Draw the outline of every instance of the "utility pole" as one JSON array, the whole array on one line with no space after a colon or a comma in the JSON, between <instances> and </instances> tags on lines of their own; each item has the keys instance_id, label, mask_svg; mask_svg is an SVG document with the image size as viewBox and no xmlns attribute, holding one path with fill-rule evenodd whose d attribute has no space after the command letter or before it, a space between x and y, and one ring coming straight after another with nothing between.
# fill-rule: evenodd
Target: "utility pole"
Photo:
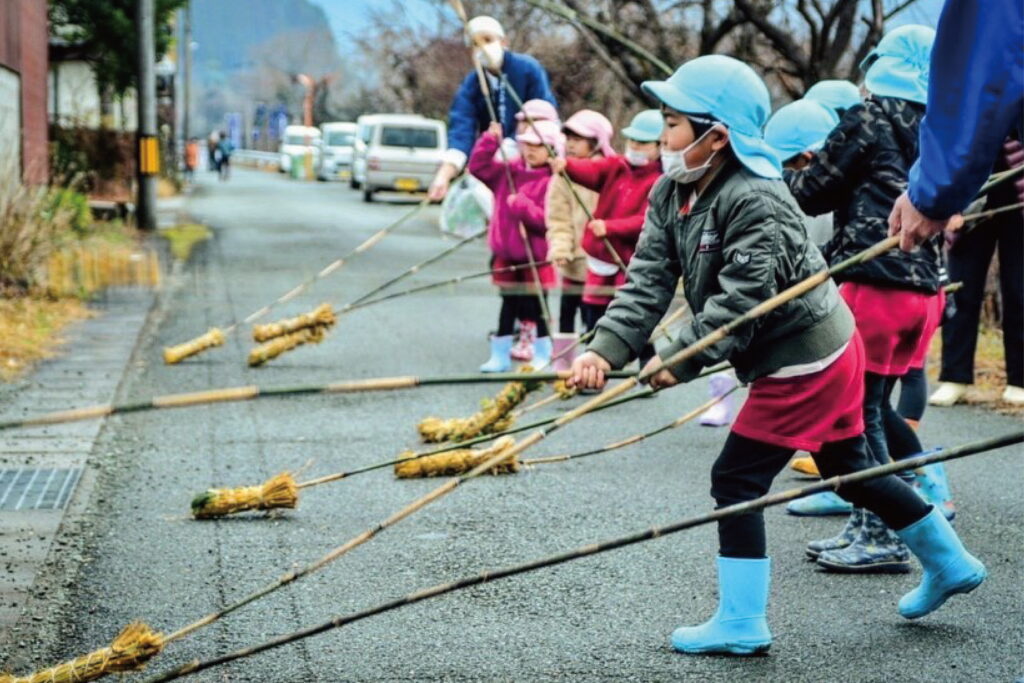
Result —
<instances>
[{"instance_id":1,"label":"utility pole","mask_svg":"<svg viewBox=\"0 0 1024 683\"><path fill-rule=\"evenodd\" d=\"M190 119L191 97L192 92L191 83L192 51L192 4L190 0L184 7L184 45L182 87L182 108L183 116L182 120L183 136L186 143L191 137Z\"/></svg>"},{"instance_id":2,"label":"utility pole","mask_svg":"<svg viewBox=\"0 0 1024 683\"><path fill-rule=\"evenodd\" d=\"M154 0L136 0L136 31L138 38L138 72L137 87L138 109L138 175L138 193L136 205L136 217L138 228L151 231L157 227L156 212L156 184L160 166L159 144L157 134L156 107L155 46Z\"/></svg>"}]
</instances>

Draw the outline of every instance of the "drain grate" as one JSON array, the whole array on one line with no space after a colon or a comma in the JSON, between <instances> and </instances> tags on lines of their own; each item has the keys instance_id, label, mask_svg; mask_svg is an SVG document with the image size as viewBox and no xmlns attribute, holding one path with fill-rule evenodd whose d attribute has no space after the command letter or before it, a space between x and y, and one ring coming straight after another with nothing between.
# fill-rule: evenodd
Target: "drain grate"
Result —
<instances>
[{"instance_id":1,"label":"drain grate","mask_svg":"<svg viewBox=\"0 0 1024 683\"><path fill-rule=\"evenodd\" d=\"M59 510L66 506L82 472L82 468L20 468L0 470L0 510Z\"/></svg>"}]
</instances>

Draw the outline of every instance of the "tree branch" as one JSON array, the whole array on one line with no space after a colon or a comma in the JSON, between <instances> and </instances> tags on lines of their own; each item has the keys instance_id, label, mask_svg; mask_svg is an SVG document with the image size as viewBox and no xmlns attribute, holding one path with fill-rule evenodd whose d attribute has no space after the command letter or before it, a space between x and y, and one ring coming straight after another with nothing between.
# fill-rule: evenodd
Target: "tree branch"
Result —
<instances>
[{"instance_id":1,"label":"tree branch","mask_svg":"<svg viewBox=\"0 0 1024 683\"><path fill-rule=\"evenodd\" d=\"M806 73L810 70L807 58L793 37L777 26L769 21L767 17L758 11L749 0L735 0L735 7L746 16L747 20L753 24L771 43L782 56L793 64L802 72Z\"/></svg>"}]
</instances>

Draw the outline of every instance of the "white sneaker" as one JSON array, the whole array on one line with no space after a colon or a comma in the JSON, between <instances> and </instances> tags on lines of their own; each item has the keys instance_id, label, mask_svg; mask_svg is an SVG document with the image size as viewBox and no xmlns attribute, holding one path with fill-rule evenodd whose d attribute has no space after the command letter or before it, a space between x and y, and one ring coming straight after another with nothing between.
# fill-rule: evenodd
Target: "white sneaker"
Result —
<instances>
[{"instance_id":1,"label":"white sneaker","mask_svg":"<svg viewBox=\"0 0 1024 683\"><path fill-rule=\"evenodd\" d=\"M1024 388L1011 385L1007 385L1002 395L1002 401L1017 406L1024 406Z\"/></svg>"},{"instance_id":2,"label":"white sneaker","mask_svg":"<svg viewBox=\"0 0 1024 683\"><path fill-rule=\"evenodd\" d=\"M934 393L928 398L928 405L948 407L955 405L962 400L967 392L970 385L951 382L942 382Z\"/></svg>"}]
</instances>

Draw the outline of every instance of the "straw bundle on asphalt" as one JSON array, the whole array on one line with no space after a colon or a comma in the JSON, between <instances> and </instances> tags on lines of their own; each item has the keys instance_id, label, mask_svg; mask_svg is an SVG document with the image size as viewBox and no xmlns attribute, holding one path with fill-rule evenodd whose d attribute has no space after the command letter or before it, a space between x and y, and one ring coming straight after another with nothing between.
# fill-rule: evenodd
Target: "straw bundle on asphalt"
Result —
<instances>
[{"instance_id":1,"label":"straw bundle on asphalt","mask_svg":"<svg viewBox=\"0 0 1024 683\"><path fill-rule=\"evenodd\" d=\"M416 478L459 475L468 472L490 458L502 452L510 450L515 444L514 439L508 435L497 440L489 449L460 449L425 457L418 457L414 451L407 451L401 454L399 458L406 458L405 462L398 463L394 467L395 476L399 478ZM518 472L520 468L520 462L514 456L510 461L498 463L488 470L489 474L506 474Z\"/></svg>"},{"instance_id":2,"label":"straw bundle on asphalt","mask_svg":"<svg viewBox=\"0 0 1024 683\"><path fill-rule=\"evenodd\" d=\"M438 443L448 441L460 442L483 434L503 431L509 428L514 421L511 413L514 408L523 402L530 391L535 390L541 384L512 381L506 384L493 399L483 399L481 410L467 418L457 418L445 419L434 417L427 417L419 423L418 430L424 443ZM527 372L533 371L529 368L523 369Z\"/></svg>"},{"instance_id":3,"label":"straw bundle on asphalt","mask_svg":"<svg viewBox=\"0 0 1024 683\"><path fill-rule=\"evenodd\" d=\"M112 673L122 673L142 670L148 662L162 650L164 643L163 637L141 622L136 622L126 626L109 646L51 668L36 673L26 677L17 677L7 674L0 674L0 683L82 683L96 680Z\"/></svg>"},{"instance_id":4,"label":"straw bundle on asphalt","mask_svg":"<svg viewBox=\"0 0 1024 683\"><path fill-rule=\"evenodd\" d=\"M222 346L225 342L225 334L220 328L213 327L204 334L189 341L175 346L164 348L163 355L165 363L169 365L176 364L185 359L210 348Z\"/></svg>"},{"instance_id":5,"label":"straw bundle on asphalt","mask_svg":"<svg viewBox=\"0 0 1024 683\"><path fill-rule=\"evenodd\" d=\"M293 476L288 472L283 472L266 481L261 485L229 489L210 489L196 496L191 503L192 515L197 519L210 519L252 510L294 509L298 502L298 489Z\"/></svg>"},{"instance_id":6,"label":"straw bundle on asphalt","mask_svg":"<svg viewBox=\"0 0 1024 683\"><path fill-rule=\"evenodd\" d=\"M290 350L307 343L320 343L325 337L325 327L306 327L295 332L274 338L269 341L254 348L250 352L248 358L248 366L257 367L273 359Z\"/></svg>"},{"instance_id":7,"label":"straw bundle on asphalt","mask_svg":"<svg viewBox=\"0 0 1024 683\"><path fill-rule=\"evenodd\" d=\"M338 321L330 304L325 302L310 312L275 322L254 326L252 330L253 341L263 342L308 328L321 327L325 329L332 327Z\"/></svg>"}]
</instances>

